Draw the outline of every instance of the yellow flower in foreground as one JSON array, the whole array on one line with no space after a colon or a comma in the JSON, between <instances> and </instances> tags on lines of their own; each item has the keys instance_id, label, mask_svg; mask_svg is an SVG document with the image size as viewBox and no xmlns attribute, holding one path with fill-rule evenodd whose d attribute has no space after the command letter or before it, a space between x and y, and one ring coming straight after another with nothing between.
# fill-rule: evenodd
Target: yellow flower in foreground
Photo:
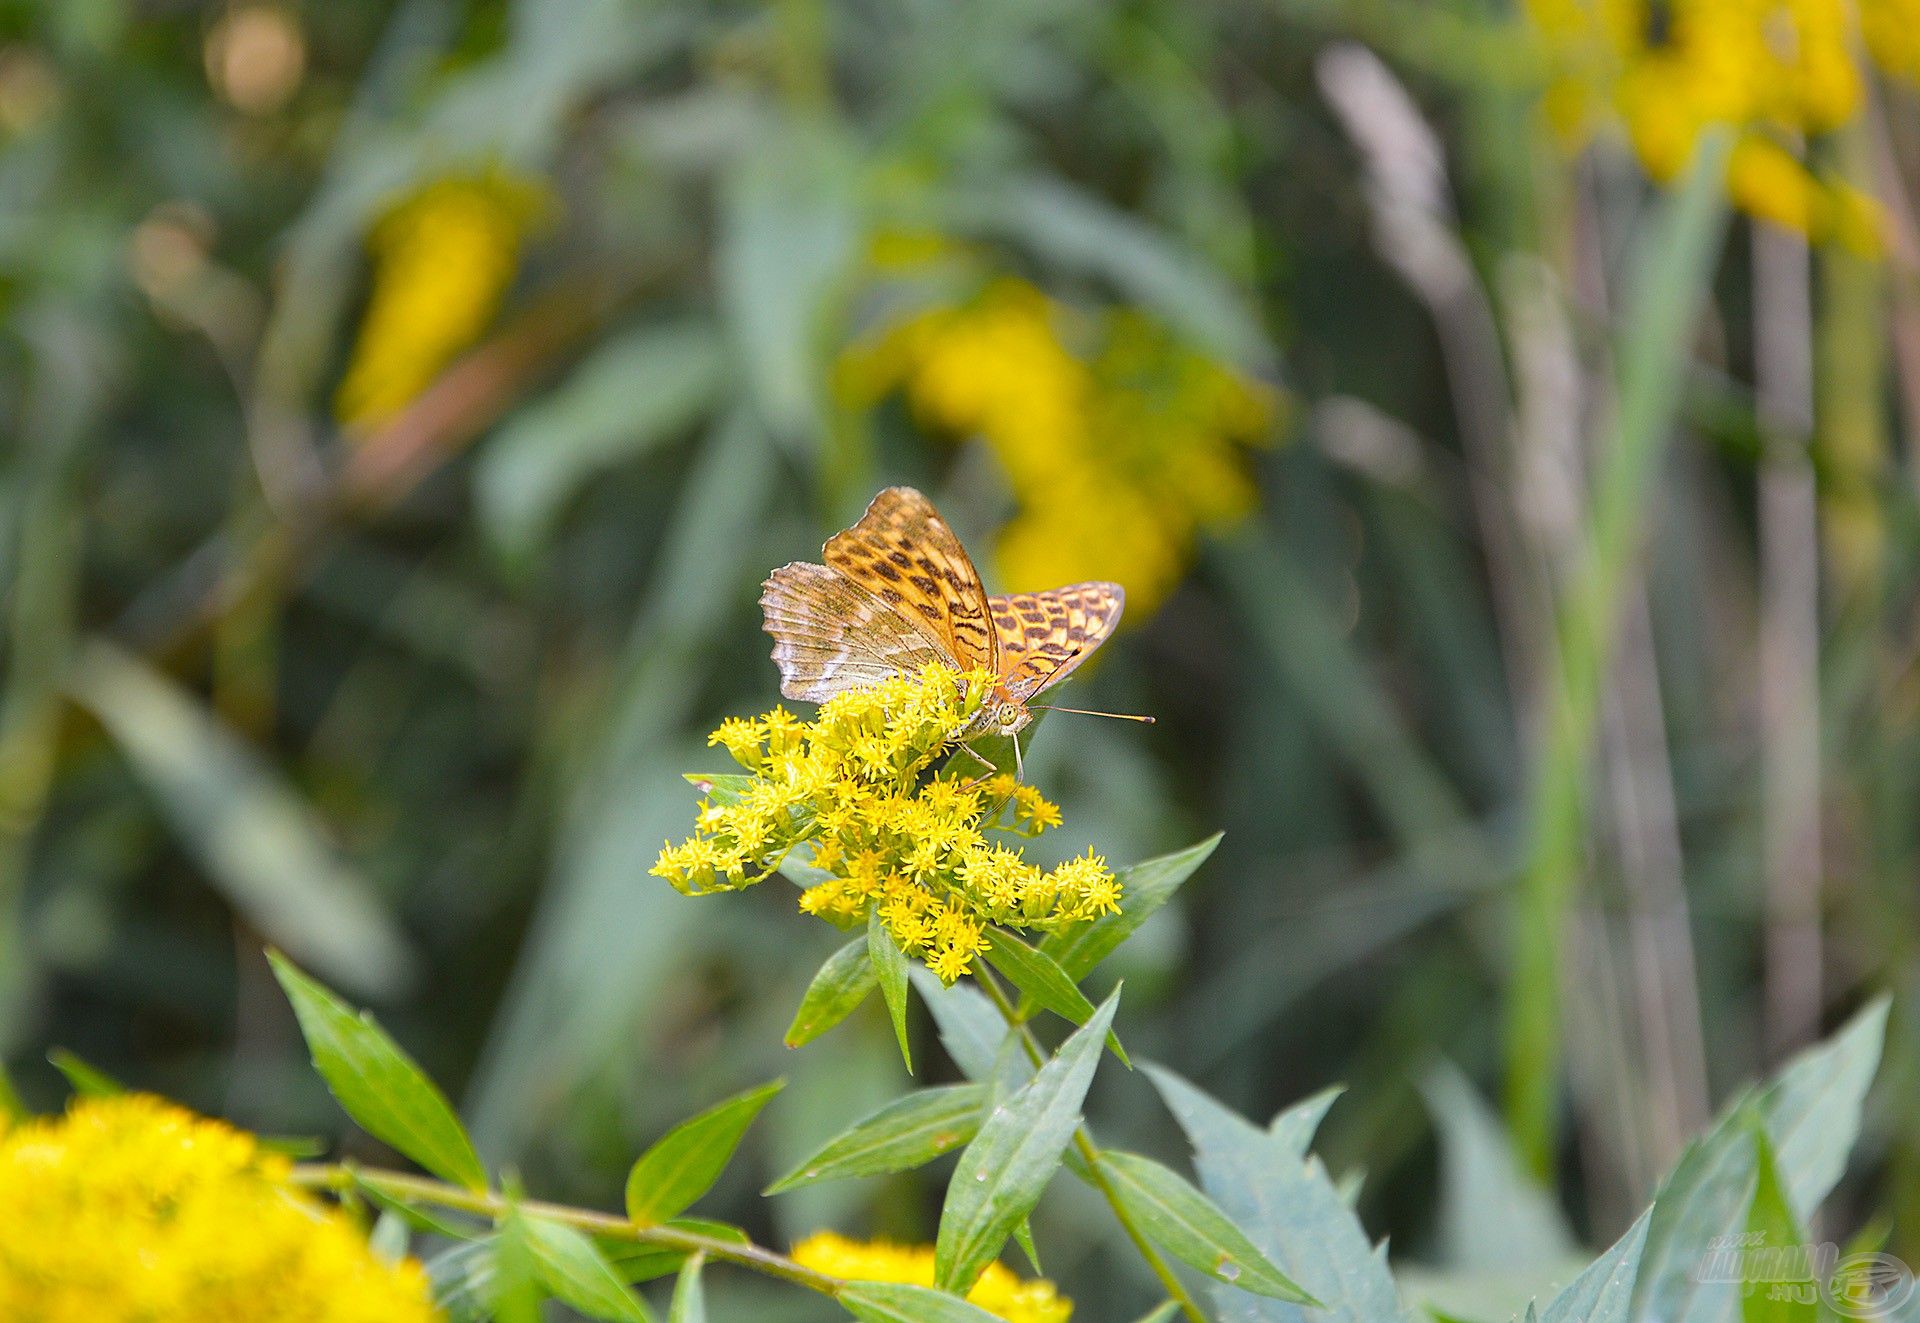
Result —
<instances>
[{"instance_id":1,"label":"yellow flower in foreground","mask_svg":"<svg viewBox=\"0 0 1920 1323\"><path fill-rule=\"evenodd\" d=\"M1548 115L1572 146L1580 146L1598 123L1617 119L1649 175L1670 182L1685 169L1703 132L1719 124L1735 133L1727 185L1736 204L1754 216L1865 252L1878 250L1880 218L1870 198L1846 182L1817 174L1799 159L1799 140L1833 131L1856 119L1865 101L1866 71L1854 53L1863 47L1889 72L1910 76L1920 46L1912 35L1912 0L1828 0L1526 0L1526 9L1547 50L1552 75L1545 99Z\"/></svg>"},{"instance_id":2,"label":"yellow flower in foreground","mask_svg":"<svg viewBox=\"0 0 1920 1323\"><path fill-rule=\"evenodd\" d=\"M973 958L990 947L987 924L1051 931L1117 910L1121 888L1103 859L1090 853L1047 871L1026 861L1019 849L987 836L1033 837L1061 821L1057 806L1005 773L971 784L957 777L925 779L937 758L954 748L992 691L992 676L930 667L917 679L896 678L828 700L810 724L777 707L758 720L728 719L710 737L751 775L711 779L691 838L662 850L652 871L688 895L740 889L766 879L797 849L822 874L801 893L800 908L848 929L865 924L873 912L901 947L949 984L970 970Z\"/></svg>"},{"instance_id":3,"label":"yellow flower in foreground","mask_svg":"<svg viewBox=\"0 0 1920 1323\"><path fill-rule=\"evenodd\" d=\"M848 1279L932 1286L934 1278L934 1252L931 1248L896 1245L882 1240L861 1243L830 1232L819 1232L794 1245L791 1256L800 1263L821 1272ZM989 1266L967 1298L973 1304L1010 1323L1066 1323L1072 1312L1072 1302L1058 1295L1053 1283L1044 1279L1024 1280L997 1262Z\"/></svg>"},{"instance_id":4,"label":"yellow flower in foreground","mask_svg":"<svg viewBox=\"0 0 1920 1323\"><path fill-rule=\"evenodd\" d=\"M30 1120L0 1134L0 1318L45 1323L406 1323L436 1319L423 1269L411 1260L388 1264L376 1258L347 1218L287 1184L287 1161L261 1150L252 1136L149 1095L75 1102L65 1117Z\"/></svg>"},{"instance_id":5,"label":"yellow flower in foreground","mask_svg":"<svg viewBox=\"0 0 1920 1323\"><path fill-rule=\"evenodd\" d=\"M372 293L351 359L336 396L336 412L344 425L362 429L383 423L403 410L459 352L471 345L485 329L517 271L522 241L542 209L542 196L531 184L495 175L441 179L401 202L377 222L367 242L373 259Z\"/></svg>"},{"instance_id":6,"label":"yellow flower in foreground","mask_svg":"<svg viewBox=\"0 0 1920 1323\"><path fill-rule=\"evenodd\" d=\"M1199 528L1227 524L1251 510L1257 496L1241 452L1269 436L1278 400L1273 390L1193 350L1139 313L1123 311L1082 318L1023 281L1003 278L965 305L930 310L886 329L842 358L839 381L849 404L864 408L898 387L923 423L954 436L981 438L993 450L1019 508L995 547L1002 575L1013 590L1046 588L1086 579L1113 579L1125 586L1136 619L1143 619L1179 582Z\"/></svg>"}]
</instances>

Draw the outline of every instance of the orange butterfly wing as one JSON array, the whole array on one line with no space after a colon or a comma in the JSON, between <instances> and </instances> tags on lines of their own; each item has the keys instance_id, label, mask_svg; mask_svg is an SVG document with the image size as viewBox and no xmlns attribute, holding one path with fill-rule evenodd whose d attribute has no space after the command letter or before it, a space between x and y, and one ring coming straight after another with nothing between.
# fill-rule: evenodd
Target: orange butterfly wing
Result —
<instances>
[{"instance_id":1,"label":"orange butterfly wing","mask_svg":"<svg viewBox=\"0 0 1920 1323\"><path fill-rule=\"evenodd\" d=\"M916 624L839 573L817 564L797 562L776 569L765 583L761 600L765 629L775 640L772 657L781 675L781 693L789 699L820 702L851 689L869 687L895 675L914 675L933 664L956 665Z\"/></svg>"},{"instance_id":2,"label":"orange butterfly wing","mask_svg":"<svg viewBox=\"0 0 1920 1323\"><path fill-rule=\"evenodd\" d=\"M823 552L825 564L912 622L961 669L983 668L999 672L998 638L990 623L988 598L978 572L956 536L925 496L911 487L887 487L875 497L859 521L827 542Z\"/></svg>"},{"instance_id":3,"label":"orange butterfly wing","mask_svg":"<svg viewBox=\"0 0 1920 1323\"><path fill-rule=\"evenodd\" d=\"M1122 616L1125 594L1120 584L1095 580L1045 592L990 597L991 620L999 647L999 671L1008 694L1023 702L1066 677L1111 634Z\"/></svg>"}]
</instances>

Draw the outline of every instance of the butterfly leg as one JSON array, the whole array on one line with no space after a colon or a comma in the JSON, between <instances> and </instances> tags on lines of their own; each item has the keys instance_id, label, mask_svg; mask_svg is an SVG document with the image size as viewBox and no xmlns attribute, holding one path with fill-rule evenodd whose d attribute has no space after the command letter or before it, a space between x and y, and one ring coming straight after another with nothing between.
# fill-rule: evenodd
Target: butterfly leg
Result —
<instances>
[{"instance_id":1,"label":"butterfly leg","mask_svg":"<svg viewBox=\"0 0 1920 1323\"><path fill-rule=\"evenodd\" d=\"M970 790L978 786L1002 770L999 766L988 759L969 744L961 744L961 749L989 770L965 785L961 790Z\"/></svg>"}]
</instances>

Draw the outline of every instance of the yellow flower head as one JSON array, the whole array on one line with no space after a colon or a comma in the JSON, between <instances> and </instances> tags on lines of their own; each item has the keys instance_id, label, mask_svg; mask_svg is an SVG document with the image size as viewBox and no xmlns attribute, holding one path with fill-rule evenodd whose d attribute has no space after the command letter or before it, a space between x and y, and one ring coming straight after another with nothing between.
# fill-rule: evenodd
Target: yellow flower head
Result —
<instances>
[{"instance_id":1,"label":"yellow flower head","mask_svg":"<svg viewBox=\"0 0 1920 1323\"><path fill-rule=\"evenodd\" d=\"M1880 221L1872 202L1855 188L1812 171L1793 150L1797 140L1833 131L1856 118L1864 104L1867 71L1854 52L1862 50L1890 74L1912 78L1920 71L1917 0L1525 0L1548 61L1547 114L1570 146L1579 147L1600 124L1618 123L1650 176L1668 182L1685 170L1704 131L1723 125L1735 134L1727 185L1737 206L1752 215L1867 254L1878 250Z\"/></svg>"},{"instance_id":2,"label":"yellow flower head","mask_svg":"<svg viewBox=\"0 0 1920 1323\"><path fill-rule=\"evenodd\" d=\"M828 1232L818 1232L795 1245L790 1256L800 1263L821 1272L846 1279L930 1286L934 1283L934 1250L925 1246L900 1246L881 1239L863 1243ZM967 1298L969 1302L1009 1323L1067 1323L1072 1313L1072 1302L1058 1294L1053 1282L1043 1279L1024 1280L998 1262L990 1264Z\"/></svg>"},{"instance_id":3,"label":"yellow flower head","mask_svg":"<svg viewBox=\"0 0 1920 1323\"><path fill-rule=\"evenodd\" d=\"M389 1264L375 1257L348 1218L290 1185L286 1160L261 1150L252 1136L152 1096L131 1095L76 1102L65 1116L24 1122L0 1135L0 1318L52 1323L99 1323L103 1320L196 1320L259 1323L421 1323L436 1318L424 1271L411 1259Z\"/></svg>"},{"instance_id":4,"label":"yellow flower head","mask_svg":"<svg viewBox=\"0 0 1920 1323\"><path fill-rule=\"evenodd\" d=\"M1003 775L974 784L952 777L928 777L934 764L969 729L993 690L993 676L930 667L916 679L897 678L831 698L809 724L778 708L757 721L728 720L709 741L726 748L748 775L700 780L709 790L689 839L664 846L652 871L688 895L739 889L765 879L791 857L805 858L822 877L805 888L800 910L851 929L874 913L899 945L948 983L970 971L973 959L990 947L989 924L1050 931L1113 911L1121 888L1104 861L1090 854L1047 873L989 834L1030 838L1061 822L1059 809L1036 790Z\"/></svg>"},{"instance_id":5,"label":"yellow flower head","mask_svg":"<svg viewBox=\"0 0 1920 1323\"><path fill-rule=\"evenodd\" d=\"M1274 390L1180 343L1168 330L1135 311L1079 315L1024 281L1001 278L964 305L934 309L891 326L841 359L840 385L847 404L864 408L897 388L921 423L948 436L981 438L997 458L1019 507L995 546L1003 578L1018 591L1095 578L1117 580L1127 589L1132 621L1146 618L1184 573L1198 529L1231 523L1251 509L1257 497L1242 452L1271 435L1279 401Z\"/></svg>"},{"instance_id":6,"label":"yellow flower head","mask_svg":"<svg viewBox=\"0 0 1920 1323\"><path fill-rule=\"evenodd\" d=\"M523 240L544 209L544 196L532 183L495 174L440 179L401 201L376 223L367 242L373 261L372 292L352 355L334 403L341 422L356 431L376 426L400 413L458 353L470 346L486 328L518 269Z\"/></svg>"}]
</instances>

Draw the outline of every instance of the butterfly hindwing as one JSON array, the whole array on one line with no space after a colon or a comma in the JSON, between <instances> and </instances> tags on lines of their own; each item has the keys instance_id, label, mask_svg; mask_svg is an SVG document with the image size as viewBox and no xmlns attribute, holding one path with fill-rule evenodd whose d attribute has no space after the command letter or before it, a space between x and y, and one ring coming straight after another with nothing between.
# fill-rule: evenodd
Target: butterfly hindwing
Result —
<instances>
[{"instance_id":1,"label":"butterfly hindwing","mask_svg":"<svg viewBox=\"0 0 1920 1323\"><path fill-rule=\"evenodd\" d=\"M1093 581L1044 592L990 597L991 619L999 644L1000 670L1008 694L1022 702L1067 676L1114 631L1124 608L1124 589L1114 582Z\"/></svg>"},{"instance_id":2,"label":"butterfly hindwing","mask_svg":"<svg viewBox=\"0 0 1920 1323\"><path fill-rule=\"evenodd\" d=\"M897 674L914 675L934 664L955 668L956 660L891 605L873 596L844 575L820 565L798 562L776 569L766 582L761 600L765 629L776 640L772 655L781 675L781 694L790 699L820 703L843 691L870 686Z\"/></svg>"},{"instance_id":3,"label":"butterfly hindwing","mask_svg":"<svg viewBox=\"0 0 1920 1323\"><path fill-rule=\"evenodd\" d=\"M879 492L856 525L830 539L823 550L826 564L896 611L947 652L960 669L998 669L997 641L989 617L988 599L978 573L955 534L921 492L909 487L892 487Z\"/></svg>"}]
</instances>

